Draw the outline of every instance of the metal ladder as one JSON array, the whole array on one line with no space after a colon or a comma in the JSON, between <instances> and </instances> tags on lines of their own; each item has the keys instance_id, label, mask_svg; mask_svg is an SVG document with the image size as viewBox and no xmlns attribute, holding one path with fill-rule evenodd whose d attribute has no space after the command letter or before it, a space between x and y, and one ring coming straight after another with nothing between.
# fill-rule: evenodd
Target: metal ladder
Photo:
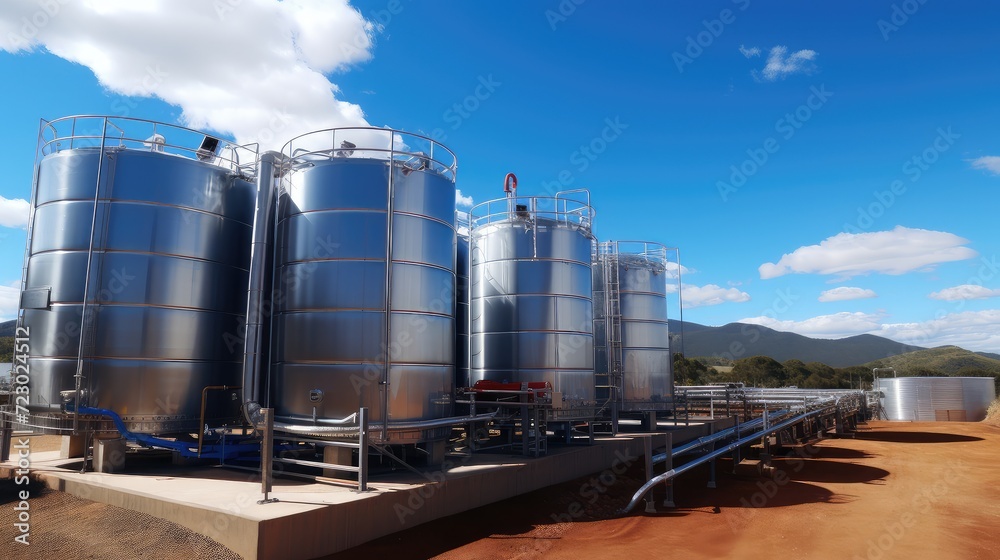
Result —
<instances>
[{"instance_id":1,"label":"metal ladder","mask_svg":"<svg viewBox=\"0 0 1000 560\"><path fill-rule=\"evenodd\" d=\"M617 431L618 412L623 392L621 319L618 253L616 243L603 244L599 253L604 253L601 259L603 271L605 298L605 320L608 367L608 371L600 373L595 377L604 377L604 382L596 387L609 390L608 402L605 407L610 405L613 425L613 431Z\"/></svg>"}]
</instances>

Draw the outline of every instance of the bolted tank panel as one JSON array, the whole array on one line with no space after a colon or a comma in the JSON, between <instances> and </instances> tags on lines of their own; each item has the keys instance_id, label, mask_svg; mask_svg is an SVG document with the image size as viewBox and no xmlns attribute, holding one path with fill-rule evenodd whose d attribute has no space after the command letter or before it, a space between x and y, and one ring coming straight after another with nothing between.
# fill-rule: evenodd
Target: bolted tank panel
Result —
<instances>
[{"instance_id":1,"label":"bolted tank panel","mask_svg":"<svg viewBox=\"0 0 1000 560\"><path fill-rule=\"evenodd\" d=\"M221 161L215 154L196 157L195 147L181 147L206 137L202 134L166 125L116 118L102 119L80 117L46 123L37 171L25 272L21 322L31 331L31 407L40 426L56 429L66 428L65 418L60 419L61 392L76 391L76 372L81 370L80 403L117 412L132 431L151 433L198 430L203 387L240 384L241 324L244 319L253 187L231 160ZM209 421L236 415L238 404L229 393L209 395ZM88 127L117 128L102 150L98 134L80 138L59 134L72 124L78 134ZM143 142L143 126L164 132L159 143ZM243 156L252 167L256 154L251 152Z\"/></svg>"},{"instance_id":2,"label":"bolted tank panel","mask_svg":"<svg viewBox=\"0 0 1000 560\"><path fill-rule=\"evenodd\" d=\"M482 204L473 209L470 247L471 381L529 382L548 381L562 396L565 409L592 407L595 402L591 263L591 228L593 212L589 204L570 200L545 198L509 198Z\"/></svg>"},{"instance_id":3,"label":"bolted tank panel","mask_svg":"<svg viewBox=\"0 0 1000 560\"><path fill-rule=\"evenodd\" d=\"M430 432L392 433L392 423L431 420L451 415L455 367L455 187L453 158L446 167L424 154L390 149L390 131L340 129L313 133L293 141L283 150L290 160L282 178L278 209L272 389L277 416L295 419L341 419L367 406L373 425L385 429L384 435L395 441L424 441L441 437ZM310 146L319 137L378 143L384 134L384 149L332 152L294 146ZM438 154L451 154L437 144ZM421 138L404 135L408 143Z\"/></svg>"},{"instance_id":4,"label":"bolted tank panel","mask_svg":"<svg viewBox=\"0 0 1000 560\"><path fill-rule=\"evenodd\" d=\"M995 398L995 388L994 379L990 377L893 377L889 378L879 378L877 387L882 395L882 405L888 420L915 421L980 421L985 418L989 405Z\"/></svg>"},{"instance_id":5,"label":"bolted tank panel","mask_svg":"<svg viewBox=\"0 0 1000 560\"><path fill-rule=\"evenodd\" d=\"M605 374L618 372L619 378L609 377L609 386L616 382L621 391L620 402L622 410L639 410L662 409L672 393L673 384L666 296L666 249L658 243L622 241L601 243L593 266L594 292L595 370L602 380ZM598 395L605 399L611 396L606 388Z\"/></svg>"}]
</instances>

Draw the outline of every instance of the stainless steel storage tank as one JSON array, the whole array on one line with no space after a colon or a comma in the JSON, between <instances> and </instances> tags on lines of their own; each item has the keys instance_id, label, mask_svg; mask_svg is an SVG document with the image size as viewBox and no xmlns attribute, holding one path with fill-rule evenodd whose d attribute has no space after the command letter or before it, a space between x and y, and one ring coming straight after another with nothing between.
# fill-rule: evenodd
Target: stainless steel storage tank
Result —
<instances>
[{"instance_id":1,"label":"stainless steel storage tank","mask_svg":"<svg viewBox=\"0 0 1000 560\"><path fill-rule=\"evenodd\" d=\"M638 241L611 241L598 244L593 268L594 298L595 368L599 388L599 399L612 399L616 393L618 410L664 410L672 393L673 383L666 296L667 262L666 248L659 243Z\"/></svg>"},{"instance_id":2,"label":"stainless steel storage tank","mask_svg":"<svg viewBox=\"0 0 1000 560\"><path fill-rule=\"evenodd\" d=\"M452 151L428 138L387 129L343 128L313 132L291 140L281 151L287 159L279 193L276 253L275 312L273 329L273 402L278 420L299 425L344 420L364 406L368 408L376 438L393 443L415 443L440 439L450 429L428 423L452 414L455 367L455 176L458 163Z\"/></svg>"},{"instance_id":3,"label":"stainless steel storage tank","mask_svg":"<svg viewBox=\"0 0 1000 560\"><path fill-rule=\"evenodd\" d=\"M582 410L595 406L591 260L592 228L594 213L585 190L548 197L521 197L513 196L480 204L471 210L470 274L471 336L470 376L473 383L480 380L507 382L550 382L556 392L561 393L565 411Z\"/></svg>"},{"instance_id":4,"label":"stainless steel storage tank","mask_svg":"<svg viewBox=\"0 0 1000 560\"><path fill-rule=\"evenodd\" d=\"M60 411L62 392L85 405L116 411L133 432L156 433L198 430L203 388L211 386L239 386L241 355L241 324L244 319L253 187L249 177L256 163L256 150L226 145L199 132L149 121L111 117L71 117L43 123L29 225L21 306L23 326L30 328L31 407L33 424L56 431L73 425ZM216 391L209 394L209 413L235 418L239 402L230 394Z\"/></svg>"},{"instance_id":5,"label":"stainless steel storage tank","mask_svg":"<svg viewBox=\"0 0 1000 560\"><path fill-rule=\"evenodd\" d=\"M882 406L889 420L918 421L982 421L986 416L986 412L991 402L996 398L994 380L990 377L893 377L878 379L878 389L882 394Z\"/></svg>"}]
</instances>

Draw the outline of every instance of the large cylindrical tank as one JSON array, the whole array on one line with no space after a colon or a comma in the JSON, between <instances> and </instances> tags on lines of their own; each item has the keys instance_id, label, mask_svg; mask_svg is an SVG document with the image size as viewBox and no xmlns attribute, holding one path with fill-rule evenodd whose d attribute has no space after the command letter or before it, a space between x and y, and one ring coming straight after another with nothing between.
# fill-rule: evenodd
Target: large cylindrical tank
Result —
<instances>
[{"instance_id":1,"label":"large cylindrical tank","mask_svg":"<svg viewBox=\"0 0 1000 560\"><path fill-rule=\"evenodd\" d=\"M57 430L72 426L60 412L61 392L77 393L76 373L80 372L80 403L117 412L132 432L157 433L198 430L203 388L210 386L239 387L242 343L254 187L232 156L241 149L219 150L219 141L198 132L157 123L119 118L72 117L43 124L34 191L21 307L23 325L30 329L31 406L37 426ZM239 412L233 395L215 390L208 395L210 422ZM245 151L242 160L251 173L257 152Z\"/></svg>"},{"instance_id":2,"label":"large cylindrical tank","mask_svg":"<svg viewBox=\"0 0 1000 560\"><path fill-rule=\"evenodd\" d=\"M618 397L620 410L660 410L667 406L673 387L666 294L667 267L666 248L659 243L635 241L612 241L599 244L593 268L594 300L595 366L599 381L607 379L606 385L617 385L621 391ZM611 390L602 390L598 397L611 398Z\"/></svg>"},{"instance_id":3,"label":"large cylindrical tank","mask_svg":"<svg viewBox=\"0 0 1000 560\"><path fill-rule=\"evenodd\" d=\"M313 132L290 141L282 151L288 159L280 184L275 265L272 390L276 417L295 422L343 419L367 406L378 437L390 442L413 443L438 439L447 434L447 428L422 429L418 423L451 415L455 367L455 262L456 254L455 209L455 156L446 148L424 137L383 129L338 129Z\"/></svg>"},{"instance_id":4,"label":"large cylindrical tank","mask_svg":"<svg viewBox=\"0 0 1000 560\"><path fill-rule=\"evenodd\" d=\"M918 421L980 421L984 419L990 403L996 398L994 379L990 377L894 377L878 379L878 388L882 394L882 406L889 420Z\"/></svg>"},{"instance_id":5,"label":"large cylindrical tank","mask_svg":"<svg viewBox=\"0 0 1000 560\"><path fill-rule=\"evenodd\" d=\"M564 410L582 410L595 405L591 263L593 210L588 201L561 198L557 197L511 197L480 204L471 211L470 271L471 339L470 381L488 380L503 382L549 382L561 396Z\"/></svg>"}]
</instances>

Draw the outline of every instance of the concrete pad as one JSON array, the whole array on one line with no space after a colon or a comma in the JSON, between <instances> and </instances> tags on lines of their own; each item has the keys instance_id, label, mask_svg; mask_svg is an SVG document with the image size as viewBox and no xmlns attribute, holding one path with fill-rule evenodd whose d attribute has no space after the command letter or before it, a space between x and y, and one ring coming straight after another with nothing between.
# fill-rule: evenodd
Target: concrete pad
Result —
<instances>
[{"instance_id":1,"label":"concrete pad","mask_svg":"<svg viewBox=\"0 0 1000 560\"><path fill-rule=\"evenodd\" d=\"M355 481L327 484L276 475L271 496L279 499L278 503L258 504L262 496L259 473L224 467L179 467L166 464L131 465L128 473L114 475L98 472L79 473L76 469L60 468L79 463L60 459L57 452L31 454L34 474L51 488L84 498L150 514L179 524L215 540L248 559L304 560L332 554L389 534L441 518L641 459L643 452L643 434L596 437L593 445L550 447L548 455L536 459L519 455L479 454L468 457L447 457L439 467L427 469L421 476L403 470L370 476L371 492L357 493ZM672 429L674 445L710 433L708 422ZM17 467L10 462L0 465L0 477ZM731 419L721 419L714 430L723 429Z\"/></svg>"},{"instance_id":2,"label":"concrete pad","mask_svg":"<svg viewBox=\"0 0 1000 560\"><path fill-rule=\"evenodd\" d=\"M60 443L61 441L60 458L64 459L77 458L81 458L85 456L86 450L86 436L82 435L71 435L67 436L61 436Z\"/></svg>"},{"instance_id":3,"label":"concrete pad","mask_svg":"<svg viewBox=\"0 0 1000 560\"><path fill-rule=\"evenodd\" d=\"M126 440L123 438L115 438L113 439L96 439L94 442L93 464L94 468L97 472L110 474L124 471L125 462Z\"/></svg>"}]
</instances>

